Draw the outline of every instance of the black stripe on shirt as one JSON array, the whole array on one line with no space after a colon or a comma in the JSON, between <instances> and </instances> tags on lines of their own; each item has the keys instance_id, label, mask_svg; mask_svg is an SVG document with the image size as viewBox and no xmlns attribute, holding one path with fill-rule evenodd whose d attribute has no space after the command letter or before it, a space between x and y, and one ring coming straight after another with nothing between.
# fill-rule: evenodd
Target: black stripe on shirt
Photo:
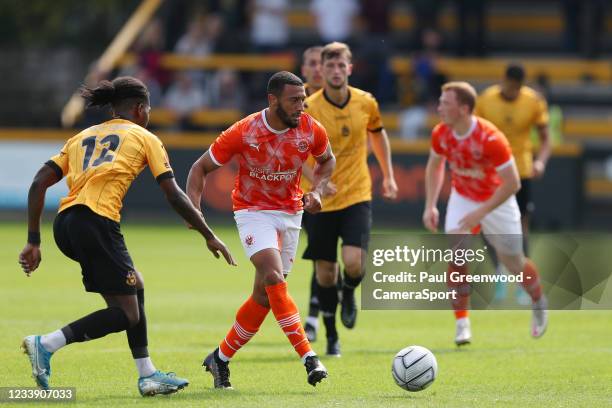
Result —
<instances>
[{"instance_id":1,"label":"black stripe on shirt","mask_svg":"<svg viewBox=\"0 0 612 408\"><path fill-rule=\"evenodd\" d=\"M48 161L44 163L51 168L56 174L59 180L60 178L60 181L63 177L63 172L61 168L52 160L48 160Z\"/></svg>"},{"instance_id":2,"label":"black stripe on shirt","mask_svg":"<svg viewBox=\"0 0 612 408\"><path fill-rule=\"evenodd\" d=\"M156 182L157 180L158 184L162 182L163 180L167 179L174 178L174 175L172 171L168 171L161 174L156 177Z\"/></svg>"}]
</instances>

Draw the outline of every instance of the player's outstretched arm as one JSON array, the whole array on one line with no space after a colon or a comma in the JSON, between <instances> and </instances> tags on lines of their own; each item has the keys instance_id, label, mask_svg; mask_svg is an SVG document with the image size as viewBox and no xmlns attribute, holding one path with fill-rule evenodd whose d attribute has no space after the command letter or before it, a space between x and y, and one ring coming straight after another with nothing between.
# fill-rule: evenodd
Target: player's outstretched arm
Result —
<instances>
[{"instance_id":1,"label":"player's outstretched arm","mask_svg":"<svg viewBox=\"0 0 612 408\"><path fill-rule=\"evenodd\" d=\"M19 255L19 262L24 272L29 276L31 272L37 269L41 261L40 242L40 220L45 200L46 190L62 179L50 165L44 164L35 176L29 190L28 197L28 239L26 245Z\"/></svg>"},{"instance_id":2,"label":"player's outstretched arm","mask_svg":"<svg viewBox=\"0 0 612 408\"><path fill-rule=\"evenodd\" d=\"M192 166L188 174L186 191L189 198L195 207L200 210L201 200L207 174L215 170L220 167L212 160L210 153L207 150Z\"/></svg>"},{"instance_id":3,"label":"player's outstretched arm","mask_svg":"<svg viewBox=\"0 0 612 408\"><path fill-rule=\"evenodd\" d=\"M332 152L330 144L328 144L324 153L315 157L316 162L313 173L313 182L312 191L304 195L304 209L311 213L318 213L321 209L321 198L323 195L335 167L336 161L335 157Z\"/></svg>"},{"instance_id":4,"label":"player's outstretched arm","mask_svg":"<svg viewBox=\"0 0 612 408\"><path fill-rule=\"evenodd\" d=\"M180 188L176 183L175 178L169 178L161 181L160 186L164 193L167 200L178 214L194 229L198 230L206 240L207 246L216 258L219 258L219 252L224 257L228 264L233 265L237 265L229 250L223 242L217 238L205 221L202 214L192 203L189 198Z\"/></svg>"},{"instance_id":5,"label":"player's outstretched arm","mask_svg":"<svg viewBox=\"0 0 612 408\"><path fill-rule=\"evenodd\" d=\"M426 201L423 216L423 221L424 225L429 231L436 232L438 227L439 219L439 213L437 207L438 198L444 181L445 167L444 168L445 158L441 155L439 155L432 150L430 153L426 168L425 178Z\"/></svg>"},{"instance_id":6,"label":"player's outstretched arm","mask_svg":"<svg viewBox=\"0 0 612 408\"><path fill-rule=\"evenodd\" d=\"M368 132L369 134L373 151L378 162L383 175L383 196L388 199L395 199L397 196L398 188L394 176L392 164L390 144L385 130L381 129L380 131L374 132Z\"/></svg>"}]
</instances>

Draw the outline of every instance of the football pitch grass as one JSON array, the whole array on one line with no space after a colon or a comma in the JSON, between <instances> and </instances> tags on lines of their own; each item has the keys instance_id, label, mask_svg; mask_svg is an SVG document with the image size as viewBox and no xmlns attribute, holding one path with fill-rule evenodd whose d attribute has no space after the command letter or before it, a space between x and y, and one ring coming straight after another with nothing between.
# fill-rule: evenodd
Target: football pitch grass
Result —
<instances>
[{"instance_id":1,"label":"football pitch grass","mask_svg":"<svg viewBox=\"0 0 612 408\"><path fill-rule=\"evenodd\" d=\"M57 352L52 359L52 387L76 387L76 406L277 407L373 407L426 406L440 407L503 406L537 407L548 406L587 407L612 406L612 312L575 311L569 312L551 311L549 329L543 338L534 341L529 335L530 311L477 311L472 313L473 344L458 350L453 344L454 320L450 311L360 311L355 330L340 329L342 358L321 358L331 375L315 388L307 384L305 370L271 314L252 341L237 354L230 366L233 391L212 390L212 377L201 368L202 359L216 347L233 322L235 312L252 289L253 270L243 252L234 227L216 227L217 234L229 245L239 263L239 267L231 267L212 257L197 233L185 229L177 223L169 226L126 224L122 229L136 268L144 274L150 352L156 367L164 371L173 371L192 382L186 389L174 395L142 399L137 390L137 373L128 348L125 333L113 334L95 341L71 345ZM25 240L25 225L13 223L0 224L0 300L0 387L33 387L29 364L18 348L25 335L47 333L104 306L100 296L83 292L79 266L63 256L55 246L49 223L43 227L43 263L29 279L22 273L16 260ZM439 366L438 378L431 387L419 393L409 393L396 386L390 372L392 358L397 351L411 344L423 345L434 352ZM289 288L304 317L306 311L311 265L299 259L289 279ZM325 351L325 340L320 338L313 346L322 355ZM36 403L14 406L42 406Z\"/></svg>"}]
</instances>

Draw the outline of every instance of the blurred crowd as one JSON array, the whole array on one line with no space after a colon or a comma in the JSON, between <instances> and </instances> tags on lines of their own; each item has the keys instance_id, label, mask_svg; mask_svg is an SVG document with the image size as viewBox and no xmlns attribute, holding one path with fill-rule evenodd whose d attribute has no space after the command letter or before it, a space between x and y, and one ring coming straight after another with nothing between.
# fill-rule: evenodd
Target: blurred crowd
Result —
<instances>
[{"instance_id":1,"label":"blurred crowd","mask_svg":"<svg viewBox=\"0 0 612 408\"><path fill-rule=\"evenodd\" d=\"M372 92L384 108L403 109L401 116L401 134L416 135L434 108L439 95L440 85L447 80L435 64L442 54L481 56L488 54L486 22L487 0L415 0L404 2L396 0L302 0L299 4L307 7L306 16L314 22L317 33L309 37L310 44L291 31L288 17L295 3L288 0L214 0L210 1L174 0L166 3L156 18L150 22L130 50L137 56L136 64L118 72L99 75L133 75L144 81L150 90L152 106L164 108L174 113L178 129L188 130L194 127L189 120L191 113L204 109L233 109L247 113L257 110L263 102L266 73L239 72L232 69L212 70L183 70L169 71L162 68L160 60L165 53L199 57L215 54L290 54L297 57L308 46L336 41L346 42L352 47L355 67L351 80L352 85ZM564 39L567 50L587 56L596 56L600 51L600 36L603 28L606 2L602 0L559 0L565 19ZM412 31L402 38L392 34L391 13L399 3L410 6L414 22ZM390 58L394 55L411 55L413 73L410 83L399 86L390 66ZM457 20L455 32L450 36L441 30L439 21L442 7L454 7ZM546 92L547 81L543 77L540 82L542 92Z\"/></svg>"}]
</instances>

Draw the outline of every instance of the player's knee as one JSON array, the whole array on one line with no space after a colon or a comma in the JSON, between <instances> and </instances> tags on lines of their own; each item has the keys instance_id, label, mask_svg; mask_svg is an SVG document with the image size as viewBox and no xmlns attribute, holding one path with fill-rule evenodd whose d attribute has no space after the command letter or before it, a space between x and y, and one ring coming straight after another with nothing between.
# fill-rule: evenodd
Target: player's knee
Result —
<instances>
[{"instance_id":1,"label":"player's knee","mask_svg":"<svg viewBox=\"0 0 612 408\"><path fill-rule=\"evenodd\" d=\"M337 268L335 263L329 262L322 262L318 261L316 265L316 279L318 284L322 287L330 287L335 285L337 280Z\"/></svg>"},{"instance_id":2,"label":"player's knee","mask_svg":"<svg viewBox=\"0 0 612 408\"><path fill-rule=\"evenodd\" d=\"M348 257L342 261L344 261L344 268L346 272L349 276L355 277L360 275L361 273L361 258L359 257Z\"/></svg>"},{"instance_id":3,"label":"player's knee","mask_svg":"<svg viewBox=\"0 0 612 408\"><path fill-rule=\"evenodd\" d=\"M330 287L335 286L337 281L337 277L334 272L336 271L332 271L332 273L325 273L317 274L317 282L321 287L326 288Z\"/></svg>"},{"instance_id":4,"label":"player's knee","mask_svg":"<svg viewBox=\"0 0 612 408\"><path fill-rule=\"evenodd\" d=\"M497 254L501 262L507 269L510 273L517 274L524 270L523 269L526 259L522 254L515 254L511 255L503 254Z\"/></svg>"},{"instance_id":5,"label":"player's knee","mask_svg":"<svg viewBox=\"0 0 612 408\"><path fill-rule=\"evenodd\" d=\"M284 282L284 276L281 270L279 270L275 268L271 268L265 272L264 277L264 282L266 286L273 285Z\"/></svg>"},{"instance_id":6,"label":"player's knee","mask_svg":"<svg viewBox=\"0 0 612 408\"><path fill-rule=\"evenodd\" d=\"M135 326L139 323L140 318L140 314L138 308L134 308L130 307L131 308L124 308L123 310L127 318L129 327L131 328Z\"/></svg>"}]
</instances>

